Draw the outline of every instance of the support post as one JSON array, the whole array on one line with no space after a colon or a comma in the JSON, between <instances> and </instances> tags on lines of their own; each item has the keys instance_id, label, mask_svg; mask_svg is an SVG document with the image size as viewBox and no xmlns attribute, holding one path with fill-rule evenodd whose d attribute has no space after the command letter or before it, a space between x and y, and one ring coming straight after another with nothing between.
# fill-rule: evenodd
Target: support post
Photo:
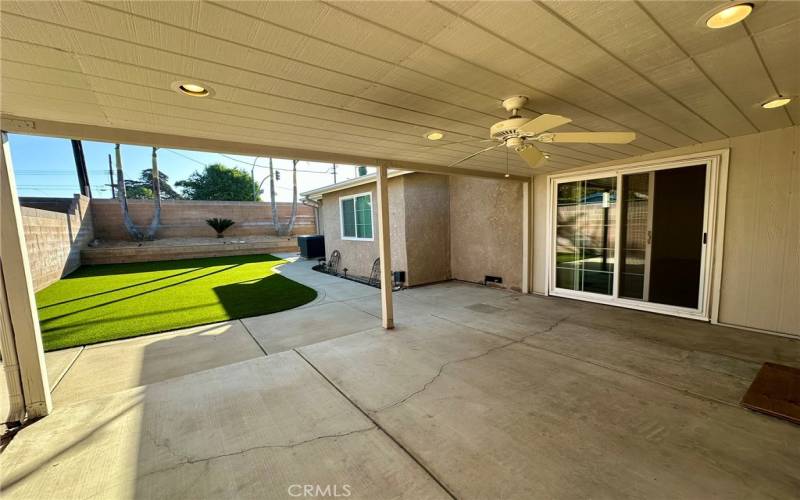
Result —
<instances>
[{"instance_id":1,"label":"support post","mask_svg":"<svg viewBox=\"0 0 800 500\"><path fill-rule=\"evenodd\" d=\"M7 134L2 131L2 155L0 155L0 235L0 265L2 269L2 278L0 284L4 289L0 297L5 298L0 303L1 312L4 319L0 324L3 330L2 335L11 337L13 342L3 342L4 348L11 346L15 348L23 399L28 419L47 416L52 408L52 404L46 370L38 317L23 230L21 212L18 199Z\"/></svg>"},{"instance_id":2,"label":"support post","mask_svg":"<svg viewBox=\"0 0 800 500\"><path fill-rule=\"evenodd\" d=\"M529 282L531 257L530 254L530 226L531 202L530 189L533 182L524 182L522 185L522 259L522 274L521 289L522 293L526 294L530 293L530 287Z\"/></svg>"},{"instance_id":3,"label":"support post","mask_svg":"<svg viewBox=\"0 0 800 500\"><path fill-rule=\"evenodd\" d=\"M81 194L90 198L92 197L87 167L81 141L79 140L71 140L74 158L76 166L77 176L79 181Z\"/></svg>"},{"instance_id":4,"label":"support post","mask_svg":"<svg viewBox=\"0 0 800 500\"><path fill-rule=\"evenodd\" d=\"M391 261L390 235L388 195L388 187L387 166L378 166L377 172L378 229L381 276L381 286L382 324L385 329L394 329L393 313L392 290Z\"/></svg>"}]
</instances>

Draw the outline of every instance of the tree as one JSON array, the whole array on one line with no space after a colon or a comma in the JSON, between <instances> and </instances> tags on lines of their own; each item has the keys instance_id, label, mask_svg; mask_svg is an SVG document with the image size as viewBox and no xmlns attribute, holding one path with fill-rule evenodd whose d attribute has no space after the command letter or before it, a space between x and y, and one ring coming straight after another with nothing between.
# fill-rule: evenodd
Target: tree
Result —
<instances>
[{"instance_id":1,"label":"tree","mask_svg":"<svg viewBox=\"0 0 800 500\"><path fill-rule=\"evenodd\" d=\"M155 238L155 235L160 225L161 205L161 189L160 191L161 177L158 169L157 156L157 147L152 147L152 165L150 178L151 178L154 203L154 214L147 232L147 238L151 240Z\"/></svg>"},{"instance_id":2,"label":"tree","mask_svg":"<svg viewBox=\"0 0 800 500\"><path fill-rule=\"evenodd\" d=\"M148 185L136 180L125 180L126 197L129 199L153 199L153 191Z\"/></svg>"},{"instance_id":3,"label":"tree","mask_svg":"<svg viewBox=\"0 0 800 500\"><path fill-rule=\"evenodd\" d=\"M153 199L153 182L152 169L146 169L142 171L138 180L125 180L125 184L128 199ZM162 172L159 172L161 199L183 199L182 195L176 191L169 183L169 177Z\"/></svg>"},{"instance_id":4,"label":"tree","mask_svg":"<svg viewBox=\"0 0 800 500\"><path fill-rule=\"evenodd\" d=\"M254 187L260 195L261 192L250 174L241 170L220 164L213 164L205 167L202 172L195 171L188 179L176 182L176 187L181 187L186 198L194 200L243 201L252 201Z\"/></svg>"},{"instance_id":5,"label":"tree","mask_svg":"<svg viewBox=\"0 0 800 500\"><path fill-rule=\"evenodd\" d=\"M123 223L130 236L136 240L143 240L143 235L142 234L133 222L129 215L128 208L125 183L121 156L120 145L116 144L115 148L116 164L118 188L118 196L121 208L123 220Z\"/></svg>"}]
</instances>

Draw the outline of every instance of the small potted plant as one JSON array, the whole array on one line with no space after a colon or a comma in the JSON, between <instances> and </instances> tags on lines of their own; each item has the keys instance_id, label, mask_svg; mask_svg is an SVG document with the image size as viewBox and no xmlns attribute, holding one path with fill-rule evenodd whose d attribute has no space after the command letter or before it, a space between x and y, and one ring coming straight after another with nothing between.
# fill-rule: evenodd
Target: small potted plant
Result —
<instances>
[{"instance_id":1,"label":"small potted plant","mask_svg":"<svg viewBox=\"0 0 800 500\"><path fill-rule=\"evenodd\" d=\"M220 218L212 218L206 220L207 224L215 230L217 234L217 238L224 238L223 232L236 223L230 219Z\"/></svg>"}]
</instances>

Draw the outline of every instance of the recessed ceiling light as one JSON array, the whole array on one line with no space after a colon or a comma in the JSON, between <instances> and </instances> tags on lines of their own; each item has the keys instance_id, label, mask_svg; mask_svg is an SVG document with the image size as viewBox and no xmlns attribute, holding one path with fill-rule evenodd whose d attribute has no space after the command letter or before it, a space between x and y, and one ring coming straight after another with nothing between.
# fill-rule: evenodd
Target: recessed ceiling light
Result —
<instances>
[{"instance_id":1,"label":"recessed ceiling light","mask_svg":"<svg viewBox=\"0 0 800 500\"><path fill-rule=\"evenodd\" d=\"M430 132L425 135L426 139L433 141L436 141L442 139L445 135L441 132L437 131L434 131Z\"/></svg>"},{"instance_id":2,"label":"recessed ceiling light","mask_svg":"<svg viewBox=\"0 0 800 500\"><path fill-rule=\"evenodd\" d=\"M199 82L189 81L175 81L171 86L172 89L184 95L195 97L205 97L213 95L213 90L206 85Z\"/></svg>"},{"instance_id":3,"label":"recessed ceiling light","mask_svg":"<svg viewBox=\"0 0 800 500\"><path fill-rule=\"evenodd\" d=\"M719 29L728 27L740 22L750 15L753 10L753 4L749 3L737 3L739 4L729 5L721 9L712 12L712 14L706 18L705 23L708 28L715 29Z\"/></svg>"},{"instance_id":4,"label":"recessed ceiling light","mask_svg":"<svg viewBox=\"0 0 800 500\"><path fill-rule=\"evenodd\" d=\"M786 105L791 102L791 98L779 97L768 101L761 104L761 107L765 109L772 109L781 107Z\"/></svg>"}]
</instances>

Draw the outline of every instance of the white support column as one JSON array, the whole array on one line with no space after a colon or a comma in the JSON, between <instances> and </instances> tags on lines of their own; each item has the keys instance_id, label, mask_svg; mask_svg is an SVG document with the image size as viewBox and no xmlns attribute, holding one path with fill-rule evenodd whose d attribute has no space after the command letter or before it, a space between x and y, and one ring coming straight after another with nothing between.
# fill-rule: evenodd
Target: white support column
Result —
<instances>
[{"instance_id":1,"label":"white support column","mask_svg":"<svg viewBox=\"0 0 800 500\"><path fill-rule=\"evenodd\" d=\"M531 203L530 188L533 182L523 182L522 187L522 274L521 289L522 293L526 294L530 293L530 287L529 283L531 256L530 255L530 239Z\"/></svg>"},{"instance_id":2,"label":"white support column","mask_svg":"<svg viewBox=\"0 0 800 500\"><path fill-rule=\"evenodd\" d=\"M381 275L381 288L382 322L384 329L394 329L393 312L390 237L387 167L379 166L377 172L378 229Z\"/></svg>"},{"instance_id":3,"label":"white support column","mask_svg":"<svg viewBox=\"0 0 800 500\"><path fill-rule=\"evenodd\" d=\"M22 221L7 135L2 132L2 155L0 155L0 263L3 279L0 285L4 287L4 300L0 302L2 316L7 319L0 323L3 329L2 335L13 341L8 342L4 341L3 346L13 346L16 350L16 355L21 383L22 395L28 418L36 418L48 415L52 408L38 318L22 225Z\"/></svg>"}]
</instances>

